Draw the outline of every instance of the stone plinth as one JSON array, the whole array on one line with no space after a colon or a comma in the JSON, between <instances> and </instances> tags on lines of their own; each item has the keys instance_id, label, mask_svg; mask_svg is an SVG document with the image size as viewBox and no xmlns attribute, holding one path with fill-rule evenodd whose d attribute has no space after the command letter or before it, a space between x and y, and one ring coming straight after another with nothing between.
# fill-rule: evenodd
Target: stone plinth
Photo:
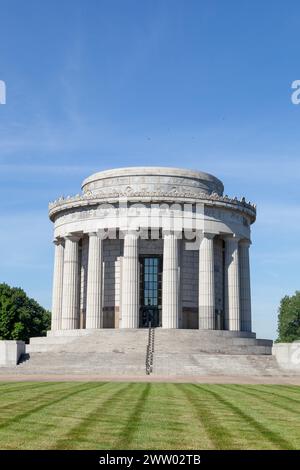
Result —
<instances>
[{"instance_id":1,"label":"stone plinth","mask_svg":"<svg viewBox=\"0 0 300 470\"><path fill-rule=\"evenodd\" d=\"M6 367L16 366L22 354L25 354L25 342L21 341L7 340L2 340L0 343L0 367Z\"/></svg>"}]
</instances>

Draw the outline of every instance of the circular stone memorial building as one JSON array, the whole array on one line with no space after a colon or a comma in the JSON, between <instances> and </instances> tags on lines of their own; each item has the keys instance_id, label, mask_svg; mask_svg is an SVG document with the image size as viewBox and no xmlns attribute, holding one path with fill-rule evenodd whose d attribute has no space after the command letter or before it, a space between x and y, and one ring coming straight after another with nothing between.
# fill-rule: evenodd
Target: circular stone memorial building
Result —
<instances>
[{"instance_id":1,"label":"circular stone memorial building","mask_svg":"<svg viewBox=\"0 0 300 470\"><path fill-rule=\"evenodd\" d=\"M145 328L149 326L170 329L226 330L251 334L251 305L249 259L249 249L251 242L250 228L256 217L256 207L243 199L231 198L225 195L222 182L214 176L198 171L164 167L132 167L102 171L92 175L83 181L81 194L56 200L49 207L49 216L54 225L55 260L54 267L52 321L51 334L67 334L66 330L129 329Z\"/></svg>"}]
</instances>

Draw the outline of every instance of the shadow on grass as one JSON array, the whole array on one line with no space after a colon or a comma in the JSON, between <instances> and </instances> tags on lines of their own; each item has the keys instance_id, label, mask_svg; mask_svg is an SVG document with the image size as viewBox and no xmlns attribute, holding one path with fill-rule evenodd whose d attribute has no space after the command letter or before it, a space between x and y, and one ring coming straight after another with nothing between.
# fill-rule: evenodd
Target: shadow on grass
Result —
<instances>
[{"instance_id":1,"label":"shadow on grass","mask_svg":"<svg viewBox=\"0 0 300 470\"><path fill-rule=\"evenodd\" d=\"M59 440L55 443L54 448L59 450L66 449L75 449L77 441L83 441L91 428L95 425L94 424L102 420L103 421L109 412L113 409L115 404L119 398L126 398L125 394L129 392L135 387L135 383L125 383L119 390L115 392L108 398L84 417L82 419L80 423L72 428L70 430L63 438ZM97 445L97 441L94 441L93 444ZM89 441L91 445L93 443Z\"/></svg>"},{"instance_id":2,"label":"shadow on grass","mask_svg":"<svg viewBox=\"0 0 300 470\"><path fill-rule=\"evenodd\" d=\"M101 386L105 385L105 381L104 383L93 385L87 383L82 384L71 387L76 389L56 399L42 404L29 409L28 411L18 414L13 417L8 419L2 423L0 423L0 430L7 427L26 418L47 408L57 404L70 398L93 388L101 387ZM49 392L42 394L36 399L42 399L49 394ZM63 390L58 393L66 391Z\"/></svg>"},{"instance_id":3,"label":"shadow on grass","mask_svg":"<svg viewBox=\"0 0 300 470\"><path fill-rule=\"evenodd\" d=\"M207 388L202 385L200 386L192 384L192 386L199 390L204 391L208 394L215 398L216 400L227 408L250 426L265 439L276 446L280 449L293 449L293 447L290 442L289 442L283 438L277 433L273 431L266 427L251 416L245 412L231 401L226 399L222 395L217 392Z\"/></svg>"}]
</instances>

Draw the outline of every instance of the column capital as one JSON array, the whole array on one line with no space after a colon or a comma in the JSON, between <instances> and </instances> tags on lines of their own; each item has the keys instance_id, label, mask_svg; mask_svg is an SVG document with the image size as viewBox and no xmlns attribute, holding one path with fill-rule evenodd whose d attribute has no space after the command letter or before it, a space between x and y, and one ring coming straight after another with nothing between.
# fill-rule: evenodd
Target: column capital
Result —
<instances>
[{"instance_id":1,"label":"column capital","mask_svg":"<svg viewBox=\"0 0 300 470\"><path fill-rule=\"evenodd\" d=\"M125 231L124 235L126 236L127 235L133 236L137 238L139 238L140 234L140 232L136 230L132 229L134 230L129 230Z\"/></svg>"},{"instance_id":2,"label":"column capital","mask_svg":"<svg viewBox=\"0 0 300 470\"><path fill-rule=\"evenodd\" d=\"M203 231L200 235L200 238L203 239L203 238L210 239L214 239L214 237L218 234L214 233L208 232Z\"/></svg>"},{"instance_id":3,"label":"column capital","mask_svg":"<svg viewBox=\"0 0 300 470\"><path fill-rule=\"evenodd\" d=\"M131 236L136 238L140 238L140 231L138 231L134 229L130 230L131 229L125 229L127 230L120 229L119 236L120 239L125 239L127 236Z\"/></svg>"},{"instance_id":4,"label":"column capital","mask_svg":"<svg viewBox=\"0 0 300 470\"><path fill-rule=\"evenodd\" d=\"M221 237L226 241L232 241L239 242L241 240L241 236L238 235L234 233L230 234L225 234Z\"/></svg>"},{"instance_id":5,"label":"column capital","mask_svg":"<svg viewBox=\"0 0 300 470\"><path fill-rule=\"evenodd\" d=\"M75 242L79 242L79 241L82 237L80 235L76 234L68 234L63 237L67 240L69 240Z\"/></svg>"},{"instance_id":6,"label":"column capital","mask_svg":"<svg viewBox=\"0 0 300 470\"><path fill-rule=\"evenodd\" d=\"M240 243L241 246L250 247L251 243L252 244L251 240L247 239L242 239L241 238Z\"/></svg>"},{"instance_id":7,"label":"column capital","mask_svg":"<svg viewBox=\"0 0 300 470\"><path fill-rule=\"evenodd\" d=\"M57 237L53 239L54 246L55 244L56 246L64 244L64 238L60 237Z\"/></svg>"},{"instance_id":8,"label":"column capital","mask_svg":"<svg viewBox=\"0 0 300 470\"><path fill-rule=\"evenodd\" d=\"M178 231L165 229L162 229L162 236L163 238L168 236L172 236L176 238L176 239L180 239L180 233L179 235Z\"/></svg>"},{"instance_id":9,"label":"column capital","mask_svg":"<svg viewBox=\"0 0 300 470\"><path fill-rule=\"evenodd\" d=\"M93 237L97 237L102 240L104 239L103 237L103 233L100 231L96 231L98 232L91 231L93 232L88 232L87 234L89 238Z\"/></svg>"}]
</instances>

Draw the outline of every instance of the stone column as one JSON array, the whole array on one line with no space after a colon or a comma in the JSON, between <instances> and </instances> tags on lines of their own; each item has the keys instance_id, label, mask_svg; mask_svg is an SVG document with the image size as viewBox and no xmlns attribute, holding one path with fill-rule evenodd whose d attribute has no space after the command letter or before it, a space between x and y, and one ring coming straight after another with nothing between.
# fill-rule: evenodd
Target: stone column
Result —
<instances>
[{"instance_id":1,"label":"stone column","mask_svg":"<svg viewBox=\"0 0 300 470\"><path fill-rule=\"evenodd\" d=\"M87 277L87 289L86 312L86 328L97 329L103 327L102 295L102 239L94 232L89 234L88 268Z\"/></svg>"},{"instance_id":2,"label":"stone column","mask_svg":"<svg viewBox=\"0 0 300 470\"><path fill-rule=\"evenodd\" d=\"M225 239L225 328L234 331L240 331L240 305L239 260L239 239L233 236Z\"/></svg>"},{"instance_id":3,"label":"stone column","mask_svg":"<svg viewBox=\"0 0 300 470\"><path fill-rule=\"evenodd\" d=\"M138 248L138 234L129 232L125 234L124 241L124 254L122 264L122 280L121 303L121 328L139 328L139 271Z\"/></svg>"},{"instance_id":4,"label":"stone column","mask_svg":"<svg viewBox=\"0 0 300 470\"><path fill-rule=\"evenodd\" d=\"M63 283L64 263L64 239L58 239L54 241L55 245L54 265L53 282L52 304L51 327L51 331L61 330L62 314Z\"/></svg>"},{"instance_id":5,"label":"stone column","mask_svg":"<svg viewBox=\"0 0 300 470\"><path fill-rule=\"evenodd\" d=\"M200 244L199 255L199 329L211 330L215 329L215 290L214 267L214 234L205 233Z\"/></svg>"},{"instance_id":6,"label":"stone column","mask_svg":"<svg viewBox=\"0 0 300 470\"><path fill-rule=\"evenodd\" d=\"M249 249L251 242L248 240L242 240L239 245L240 279L240 297L241 319L241 330L244 331L251 332L252 328L251 323L251 299L250 276Z\"/></svg>"},{"instance_id":7,"label":"stone column","mask_svg":"<svg viewBox=\"0 0 300 470\"><path fill-rule=\"evenodd\" d=\"M78 328L79 322L79 250L78 243L80 238L75 236L67 236L65 239L64 266L63 287L62 317L62 324L61 328L65 330Z\"/></svg>"},{"instance_id":8,"label":"stone column","mask_svg":"<svg viewBox=\"0 0 300 470\"><path fill-rule=\"evenodd\" d=\"M162 295L162 328L179 328L179 274L178 269L179 265L178 258L178 238L173 234L164 234L163 261Z\"/></svg>"}]
</instances>

